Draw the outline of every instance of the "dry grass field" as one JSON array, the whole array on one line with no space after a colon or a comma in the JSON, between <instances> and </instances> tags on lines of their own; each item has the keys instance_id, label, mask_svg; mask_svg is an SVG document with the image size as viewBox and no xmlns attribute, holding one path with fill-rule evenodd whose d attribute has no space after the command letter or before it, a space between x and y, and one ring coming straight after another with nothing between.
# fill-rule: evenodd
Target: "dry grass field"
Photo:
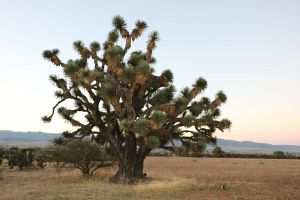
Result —
<instances>
[{"instance_id":1,"label":"dry grass field","mask_svg":"<svg viewBox=\"0 0 300 200\"><path fill-rule=\"evenodd\" d=\"M53 168L49 167L43 170L29 170L23 171L4 169L3 177L0 181L0 199L90 199L98 199L102 200L111 199L121 200L148 199L191 199L234 200L277 199L296 200L300 199L300 160L279 160L212 158L148 157L146 161L145 166L145 171L151 179L149 182L135 185L117 185L109 183L108 177L113 174L115 169L99 170L91 180L86 180L81 177L79 172L75 170L58 172Z\"/></svg>"}]
</instances>

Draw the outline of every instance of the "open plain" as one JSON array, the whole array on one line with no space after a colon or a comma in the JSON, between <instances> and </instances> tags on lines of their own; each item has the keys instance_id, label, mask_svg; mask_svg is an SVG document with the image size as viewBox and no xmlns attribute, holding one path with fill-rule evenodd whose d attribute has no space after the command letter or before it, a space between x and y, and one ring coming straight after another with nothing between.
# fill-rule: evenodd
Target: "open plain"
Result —
<instances>
[{"instance_id":1,"label":"open plain","mask_svg":"<svg viewBox=\"0 0 300 200\"><path fill-rule=\"evenodd\" d=\"M266 200L270 199L287 200L293 200L300 199L300 160L252 159L220 158L161 157L148 157L145 163L145 171L150 178L148 182L131 185L117 185L109 183L109 177L115 172L116 168L104 169L99 169L92 179L88 180L81 177L79 171L73 170L66 170L58 171L49 165L44 169L32 169L21 171L4 168L2 180L0 180L0 199L91 199L97 199L101 200L112 199L128 200L141 199L188 199L234 200L252 200L259 199Z\"/></svg>"}]
</instances>

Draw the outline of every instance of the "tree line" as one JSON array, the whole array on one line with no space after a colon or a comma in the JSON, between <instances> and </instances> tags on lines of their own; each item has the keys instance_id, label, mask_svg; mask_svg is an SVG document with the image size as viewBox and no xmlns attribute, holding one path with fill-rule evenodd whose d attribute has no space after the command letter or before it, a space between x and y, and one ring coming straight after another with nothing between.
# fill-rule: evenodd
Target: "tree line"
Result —
<instances>
[{"instance_id":1,"label":"tree line","mask_svg":"<svg viewBox=\"0 0 300 200\"><path fill-rule=\"evenodd\" d=\"M199 151L194 151L194 149L190 149L185 146L179 146L181 147L176 147L174 152L173 153L169 151L158 151L151 153L150 152L150 156L171 156L192 157L202 157L223 158L248 158L269 159L300 159L300 155L296 153L287 152L281 151L275 151L270 154L260 153L241 153L227 152L223 151L221 147L215 147L211 152L207 151L205 147L197 149Z\"/></svg>"}]
</instances>

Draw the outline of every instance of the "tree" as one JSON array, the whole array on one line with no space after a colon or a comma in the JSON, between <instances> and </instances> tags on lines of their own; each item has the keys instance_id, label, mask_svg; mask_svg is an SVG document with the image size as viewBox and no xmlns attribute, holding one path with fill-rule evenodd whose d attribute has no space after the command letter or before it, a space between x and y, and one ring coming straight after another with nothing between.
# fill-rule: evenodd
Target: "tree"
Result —
<instances>
[{"instance_id":1,"label":"tree","mask_svg":"<svg viewBox=\"0 0 300 200\"><path fill-rule=\"evenodd\" d=\"M181 146L172 148L175 155L180 156L187 156L200 157L206 149L206 144L200 141L196 142L189 140L183 140Z\"/></svg>"},{"instance_id":2,"label":"tree","mask_svg":"<svg viewBox=\"0 0 300 200\"><path fill-rule=\"evenodd\" d=\"M19 170L23 170L25 168L32 166L33 158L32 151L34 150L30 149L20 149L17 147L13 147L6 151L6 157L8 160L8 164L10 169L11 169L15 166L18 166Z\"/></svg>"},{"instance_id":3,"label":"tree","mask_svg":"<svg viewBox=\"0 0 300 200\"><path fill-rule=\"evenodd\" d=\"M5 150L4 149L0 147L0 167L4 158L5 152Z\"/></svg>"},{"instance_id":4,"label":"tree","mask_svg":"<svg viewBox=\"0 0 300 200\"><path fill-rule=\"evenodd\" d=\"M273 155L275 158L280 158L281 159L286 158L286 156L284 152L282 151L275 151L274 150Z\"/></svg>"},{"instance_id":5,"label":"tree","mask_svg":"<svg viewBox=\"0 0 300 200\"><path fill-rule=\"evenodd\" d=\"M190 148L191 150L191 152L192 156L199 157L203 154L206 149L206 144L202 142L196 142L198 143L193 143Z\"/></svg>"},{"instance_id":6,"label":"tree","mask_svg":"<svg viewBox=\"0 0 300 200\"><path fill-rule=\"evenodd\" d=\"M5 151L4 149L0 147L0 180L2 177L2 171L1 167L3 159L4 159Z\"/></svg>"},{"instance_id":7,"label":"tree","mask_svg":"<svg viewBox=\"0 0 300 200\"><path fill-rule=\"evenodd\" d=\"M175 155L178 156L188 156L189 155L189 151L187 147L185 146L179 146L181 147L176 147L172 148Z\"/></svg>"},{"instance_id":8,"label":"tree","mask_svg":"<svg viewBox=\"0 0 300 200\"><path fill-rule=\"evenodd\" d=\"M113 163L110 158L107 154L105 154L104 150L100 148L100 146L96 144L86 140L68 139L70 140L65 140L65 142L61 144L54 144L50 151L52 156L52 160L64 164L71 164L75 168L80 170L85 177L90 178L97 169L104 167L111 166Z\"/></svg>"},{"instance_id":9,"label":"tree","mask_svg":"<svg viewBox=\"0 0 300 200\"><path fill-rule=\"evenodd\" d=\"M48 151L49 150L40 148L36 148L35 147L33 156L35 163L36 161L36 166L40 168L45 168L46 166L46 162L49 161L49 156L50 156Z\"/></svg>"},{"instance_id":10,"label":"tree","mask_svg":"<svg viewBox=\"0 0 300 200\"><path fill-rule=\"evenodd\" d=\"M198 98L198 96L207 86L206 80L200 77L195 82L191 88L186 87L180 93L175 96L175 88L172 84L173 76L171 70L165 70L159 75L154 73L152 65L156 62L152 52L156 48L159 37L158 32L154 31L149 36L145 52L139 51L129 51L133 42L140 37L147 27L146 22L139 20L135 23L135 28L129 33L125 20L119 16L115 16L112 21L114 28L109 34L103 45L103 52L98 42L92 42L89 48L81 41L75 41L73 45L80 56L78 60L70 60L65 63L59 57L59 49L47 50L43 51L43 57L62 69L64 73L64 79L53 74L49 77L59 89L55 94L58 100L52 109L51 114L42 117L43 121L50 122L56 110L67 121L77 128L76 131L63 133L67 137L91 135L93 140L101 144L106 144L111 149L118 164L118 171L112 179L117 182L128 182L144 178L144 160L151 150L158 147L165 148L175 139L196 141L207 143L216 141L213 133L218 129L222 131L229 128L232 123L227 119L218 120L220 113L220 105L226 101L226 95L220 90L213 101L206 97ZM58 107L64 102L71 100L75 103L75 107ZM119 37L125 40L125 44L123 48L117 44ZM85 120L76 116L80 113L85 116Z\"/></svg>"},{"instance_id":11,"label":"tree","mask_svg":"<svg viewBox=\"0 0 300 200\"><path fill-rule=\"evenodd\" d=\"M216 157L223 157L225 152L223 151L221 147L215 147L213 151L212 152L213 156Z\"/></svg>"}]
</instances>

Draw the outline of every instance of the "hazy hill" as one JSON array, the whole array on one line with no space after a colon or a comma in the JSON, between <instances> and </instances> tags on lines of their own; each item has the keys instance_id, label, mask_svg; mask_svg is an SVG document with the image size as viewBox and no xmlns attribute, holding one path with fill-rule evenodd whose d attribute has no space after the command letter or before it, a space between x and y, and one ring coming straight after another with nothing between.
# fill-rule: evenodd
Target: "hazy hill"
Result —
<instances>
[{"instance_id":1,"label":"hazy hill","mask_svg":"<svg viewBox=\"0 0 300 200\"><path fill-rule=\"evenodd\" d=\"M0 146L18 146L22 147L35 146L45 146L49 144L55 137L59 137L59 134L48 133L38 132L16 132L4 130L0 131ZM248 141L240 141L230 140L218 139L217 145L220 146L224 150L228 152L249 153L271 153L276 150L281 150L287 152L300 152L300 146L296 145L275 145L263 143L259 143ZM209 145L207 150L211 150L214 146ZM181 143L176 143L179 145Z\"/></svg>"},{"instance_id":2,"label":"hazy hill","mask_svg":"<svg viewBox=\"0 0 300 200\"><path fill-rule=\"evenodd\" d=\"M59 134L55 134L40 132L17 132L5 130L0 130L0 146L17 146L21 147L38 146L45 146L51 143L49 142L58 136L59 138Z\"/></svg>"},{"instance_id":3,"label":"hazy hill","mask_svg":"<svg viewBox=\"0 0 300 200\"><path fill-rule=\"evenodd\" d=\"M223 148L223 150L230 152L250 153L271 153L276 150L281 150L287 152L300 152L300 146L298 145L275 145L264 143L258 143L250 141L240 141L230 140L218 139L217 141L217 145Z\"/></svg>"}]
</instances>

